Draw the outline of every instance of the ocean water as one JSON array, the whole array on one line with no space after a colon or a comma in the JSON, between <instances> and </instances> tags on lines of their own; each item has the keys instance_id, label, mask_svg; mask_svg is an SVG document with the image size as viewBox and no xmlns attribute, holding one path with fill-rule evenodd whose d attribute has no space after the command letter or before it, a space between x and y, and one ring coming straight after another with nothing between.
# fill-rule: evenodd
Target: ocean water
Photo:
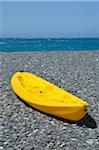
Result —
<instances>
[{"instance_id":1,"label":"ocean water","mask_svg":"<svg viewBox=\"0 0 99 150\"><path fill-rule=\"evenodd\" d=\"M21 51L19 52L30 51L63 51L72 50L72 51L76 50L80 51L78 50L99 50L99 38L74 38L68 39L62 38L50 39L52 38L41 39L43 38L35 39L28 39L20 38L16 39L8 38L9 39L5 38L1 38L0 41L0 52L14 52Z\"/></svg>"}]
</instances>

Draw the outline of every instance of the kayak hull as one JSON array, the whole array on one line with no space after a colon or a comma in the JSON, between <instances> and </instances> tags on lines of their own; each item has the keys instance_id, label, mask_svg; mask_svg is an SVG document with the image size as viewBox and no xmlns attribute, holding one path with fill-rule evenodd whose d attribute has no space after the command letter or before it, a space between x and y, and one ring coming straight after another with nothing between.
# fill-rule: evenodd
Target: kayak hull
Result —
<instances>
[{"instance_id":1,"label":"kayak hull","mask_svg":"<svg viewBox=\"0 0 99 150\"><path fill-rule=\"evenodd\" d=\"M55 116L60 117L64 119L74 121L78 121L82 119L86 114L87 113L87 109L89 106L89 104L81 99L54 85L45 80L34 75L26 72L18 72L14 74L11 79L11 85L13 90L23 101L27 103L34 108L39 110L42 112Z\"/></svg>"},{"instance_id":2,"label":"kayak hull","mask_svg":"<svg viewBox=\"0 0 99 150\"><path fill-rule=\"evenodd\" d=\"M73 110L72 112L71 109L72 111L72 107L69 108L65 107L64 108L62 107L56 108L58 107L50 107L40 106L29 103L29 105L36 109L41 111L42 112L55 116L68 120L73 121L79 121L80 120L86 115L87 111L86 107L81 108L83 107L77 109L76 107L74 112ZM69 109L69 112L71 111L71 112L72 113L68 113L66 110Z\"/></svg>"}]
</instances>

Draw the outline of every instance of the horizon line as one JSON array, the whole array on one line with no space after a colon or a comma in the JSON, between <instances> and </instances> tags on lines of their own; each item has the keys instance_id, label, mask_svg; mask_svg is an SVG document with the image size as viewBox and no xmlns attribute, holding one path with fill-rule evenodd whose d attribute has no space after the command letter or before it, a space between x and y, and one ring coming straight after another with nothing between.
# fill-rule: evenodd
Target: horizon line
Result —
<instances>
[{"instance_id":1,"label":"horizon line","mask_svg":"<svg viewBox=\"0 0 99 150\"><path fill-rule=\"evenodd\" d=\"M99 37L0 37L0 39L99 39Z\"/></svg>"}]
</instances>

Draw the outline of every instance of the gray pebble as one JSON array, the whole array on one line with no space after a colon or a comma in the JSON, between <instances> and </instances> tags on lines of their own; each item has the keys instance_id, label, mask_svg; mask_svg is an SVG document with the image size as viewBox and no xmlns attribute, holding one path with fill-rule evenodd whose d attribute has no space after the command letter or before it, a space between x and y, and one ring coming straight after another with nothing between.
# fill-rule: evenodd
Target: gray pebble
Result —
<instances>
[{"instance_id":1,"label":"gray pebble","mask_svg":"<svg viewBox=\"0 0 99 150\"><path fill-rule=\"evenodd\" d=\"M94 140L92 139L90 139L86 141L87 144L91 144L91 146L94 142Z\"/></svg>"}]
</instances>

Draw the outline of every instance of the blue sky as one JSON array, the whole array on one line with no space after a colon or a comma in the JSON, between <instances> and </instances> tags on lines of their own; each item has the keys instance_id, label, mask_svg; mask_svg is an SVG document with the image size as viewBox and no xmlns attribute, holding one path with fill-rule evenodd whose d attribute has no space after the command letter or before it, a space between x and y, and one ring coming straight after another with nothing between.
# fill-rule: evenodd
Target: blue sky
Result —
<instances>
[{"instance_id":1,"label":"blue sky","mask_svg":"<svg viewBox=\"0 0 99 150\"><path fill-rule=\"evenodd\" d=\"M38 0L40 1L36 1L30 0L32 1L26 1L26 0L19 2L18 0L16 1L17 2L4 0L5 1L0 2L0 37L25 37L29 38L34 37L32 38L39 37L99 37L99 1L75 1L73 0L69 2L70 1L57 1L51 2L44 1Z\"/></svg>"}]
</instances>

